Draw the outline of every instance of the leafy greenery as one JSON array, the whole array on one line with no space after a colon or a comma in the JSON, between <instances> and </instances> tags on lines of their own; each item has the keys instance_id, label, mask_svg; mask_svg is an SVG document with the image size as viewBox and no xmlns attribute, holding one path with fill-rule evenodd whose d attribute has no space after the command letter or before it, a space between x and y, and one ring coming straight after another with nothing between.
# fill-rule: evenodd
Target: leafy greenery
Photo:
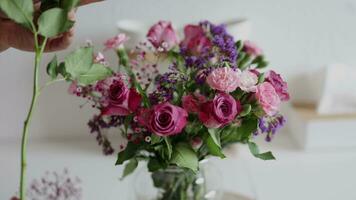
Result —
<instances>
[{"instance_id":1,"label":"leafy greenery","mask_svg":"<svg viewBox=\"0 0 356 200\"><path fill-rule=\"evenodd\" d=\"M264 153L260 153L258 146L254 143L252 142L248 142L248 145L251 153L257 158L259 158L263 160L275 160L275 158L272 153L272 152L269 151Z\"/></svg>"},{"instance_id":2,"label":"leafy greenery","mask_svg":"<svg viewBox=\"0 0 356 200\"><path fill-rule=\"evenodd\" d=\"M135 168L136 169L138 165L138 160L134 158L130 160L125 166L122 177L120 178L122 179L134 172Z\"/></svg>"},{"instance_id":3,"label":"leafy greenery","mask_svg":"<svg viewBox=\"0 0 356 200\"><path fill-rule=\"evenodd\" d=\"M225 158L225 156L222 152L222 150L221 146L217 145L213 138L212 138L210 134L208 137L206 137L204 141L208 149L208 151L211 155L220 157L221 158Z\"/></svg>"},{"instance_id":4,"label":"leafy greenery","mask_svg":"<svg viewBox=\"0 0 356 200\"><path fill-rule=\"evenodd\" d=\"M135 156L138 150L139 145L135 144L132 142L128 142L128 143L125 149L118 154L118 159L117 157L116 165L120 165L124 163L127 160L129 160Z\"/></svg>"},{"instance_id":5,"label":"leafy greenery","mask_svg":"<svg viewBox=\"0 0 356 200\"><path fill-rule=\"evenodd\" d=\"M171 163L173 163L180 167L191 169L191 170L196 171L198 170L198 158L195 152L190 146L189 144L183 143L177 143L179 144L175 145L173 155L171 161Z\"/></svg>"},{"instance_id":6,"label":"leafy greenery","mask_svg":"<svg viewBox=\"0 0 356 200\"><path fill-rule=\"evenodd\" d=\"M56 79L57 75L58 77L57 64L57 58L55 55L53 58L47 66L47 73L51 78L52 80Z\"/></svg>"},{"instance_id":7,"label":"leafy greenery","mask_svg":"<svg viewBox=\"0 0 356 200\"><path fill-rule=\"evenodd\" d=\"M69 30L74 24L74 22L67 19L67 13L68 12L63 9L59 8L52 8L42 13L38 20L39 32L42 35L46 37L53 37Z\"/></svg>"},{"instance_id":8,"label":"leafy greenery","mask_svg":"<svg viewBox=\"0 0 356 200\"><path fill-rule=\"evenodd\" d=\"M209 128L208 130L210 137L217 147L218 146L220 149L221 147L220 136L220 132L219 132L220 130L216 128Z\"/></svg>"},{"instance_id":9,"label":"leafy greenery","mask_svg":"<svg viewBox=\"0 0 356 200\"><path fill-rule=\"evenodd\" d=\"M1 0L0 3L0 9L11 19L27 28L33 32L34 32L33 19L34 9L32 0Z\"/></svg>"}]
</instances>

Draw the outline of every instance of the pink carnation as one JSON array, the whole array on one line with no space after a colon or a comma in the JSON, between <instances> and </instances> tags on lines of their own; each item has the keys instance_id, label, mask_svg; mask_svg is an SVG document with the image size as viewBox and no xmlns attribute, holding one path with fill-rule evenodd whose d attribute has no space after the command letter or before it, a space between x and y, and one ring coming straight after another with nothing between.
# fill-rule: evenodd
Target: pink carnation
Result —
<instances>
[{"instance_id":1,"label":"pink carnation","mask_svg":"<svg viewBox=\"0 0 356 200\"><path fill-rule=\"evenodd\" d=\"M178 39L177 34L173 28L171 22L165 21L159 21L158 23L152 26L147 34L148 39L154 47L158 49L161 48L164 50L169 50L173 47L178 44Z\"/></svg>"},{"instance_id":2,"label":"pink carnation","mask_svg":"<svg viewBox=\"0 0 356 200\"><path fill-rule=\"evenodd\" d=\"M288 101L290 98L290 96L288 92L288 87L287 82L284 81L280 75L275 72L271 70L272 71L267 72L266 74L266 78L265 80L271 84L275 89L279 97L282 101Z\"/></svg>"},{"instance_id":3,"label":"pink carnation","mask_svg":"<svg viewBox=\"0 0 356 200\"><path fill-rule=\"evenodd\" d=\"M194 55L197 55L201 53L207 48L211 48L212 44L210 40L206 35L204 30L201 26L195 25L188 25L184 27L184 33L185 37L184 39L181 43L181 47L186 49L189 52Z\"/></svg>"},{"instance_id":4,"label":"pink carnation","mask_svg":"<svg viewBox=\"0 0 356 200\"><path fill-rule=\"evenodd\" d=\"M104 43L105 47L105 50L115 49L119 48L119 46L126 42L128 39L128 38L125 34L121 33L114 37L109 39Z\"/></svg>"},{"instance_id":5,"label":"pink carnation","mask_svg":"<svg viewBox=\"0 0 356 200\"><path fill-rule=\"evenodd\" d=\"M236 71L232 69L229 67L224 67L222 68L218 68L214 70L214 71L210 73L206 80L209 86L214 89L224 92L233 92L239 85L239 80L238 82L240 71Z\"/></svg>"},{"instance_id":6,"label":"pink carnation","mask_svg":"<svg viewBox=\"0 0 356 200\"><path fill-rule=\"evenodd\" d=\"M281 101L273 86L269 83L267 82L265 82L257 86L256 91L256 97L258 100L261 106L267 115L272 116L276 114L281 103Z\"/></svg>"},{"instance_id":7,"label":"pink carnation","mask_svg":"<svg viewBox=\"0 0 356 200\"><path fill-rule=\"evenodd\" d=\"M240 89L246 92L255 92L256 88L256 84L258 83L258 78L256 74L248 70L244 70L240 75L238 80Z\"/></svg>"}]
</instances>

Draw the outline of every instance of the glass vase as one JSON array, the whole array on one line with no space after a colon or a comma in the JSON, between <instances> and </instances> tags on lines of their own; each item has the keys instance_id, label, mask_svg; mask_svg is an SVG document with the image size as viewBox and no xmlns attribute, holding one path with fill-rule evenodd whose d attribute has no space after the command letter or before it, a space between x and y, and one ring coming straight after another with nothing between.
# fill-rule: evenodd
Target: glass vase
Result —
<instances>
[{"instance_id":1,"label":"glass vase","mask_svg":"<svg viewBox=\"0 0 356 200\"><path fill-rule=\"evenodd\" d=\"M171 166L166 169L157 171L152 173L147 173L147 170L142 170L136 174L134 185L135 200L221 200L222 192L222 178L221 174L216 166L206 160L200 162L199 171L195 173L189 170L181 168L175 166Z\"/></svg>"}]
</instances>

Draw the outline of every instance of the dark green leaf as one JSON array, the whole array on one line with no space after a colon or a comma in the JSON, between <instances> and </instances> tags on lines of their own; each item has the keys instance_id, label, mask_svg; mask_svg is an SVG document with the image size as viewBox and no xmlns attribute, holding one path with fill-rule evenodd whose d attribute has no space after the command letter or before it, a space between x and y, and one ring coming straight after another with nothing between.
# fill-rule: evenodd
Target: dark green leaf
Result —
<instances>
[{"instance_id":1,"label":"dark green leaf","mask_svg":"<svg viewBox=\"0 0 356 200\"><path fill-rule=\"evenodd\" d=\"M263 83L265 79L265 75L266 74L262 73L258 76L258 83Z\"/></svg>"},{"instance_id":2,"label":"dark green leaf","mask_svg":"<svg viewBox=\"0 0 356 200\"><path fill-rule=\"evenodd\" d=\"M151 144L156 144L160 142L161 142L162 139L163 138L155 134L152 134L151 137Z\"/></svg>"},{"instance_id":3,"label":"dark green leaf","mask_svg":"<svg viewBox=\"0 0 356 200\"><path fill-rule=\"evenodd\" d=\"M80 2L80 0L61 0L60 4L61 8L62 8L67 11L69 11L73 9L78 6L78 5Z\"/></svg>"},{"instance_id":4,"label":"dark green leaf","mask_svg":"<svg viewBox=\"0 0 356 200\"><path fill-rule=\"evenodd\" d=\"M239 115L242 117L246 116L250 113L252 108L250 104L245 104L247 105L243 105L243 109L241 113Z\"/></svg>"},{"instance_id":5,"label":"dark green leaf","mask_svg":"<svg viewBox=\"0 0 356 200\"><path fill-rule=\"evenodd\" d=\"M101 64L94 63L91 67L86 73L79 75L79 77L77 79L78 83L82 85L86 85L94 83L95 81L102 80L109 76L113 73L111 69Z\"/></svg>"},{"instance_id":6,"label":"dark green leaf","mask_svg":"<svg viewBox=\"0 0 356 200\"><path fill-rule=\"evenodd\" d=\"M40 7L41 12L43 12L52 8L59 7L59 0L41 0L41 9Z\"/></svg>"},{"instance_id":7,"label":"dark green leaf","mask_svg":"<svg viewBox=\"0 0 356 200\"><path fill-rule=\"evenodd\" d=\"M149 160L147 165L149 172L153 172L166 167L167 166L163 163L165 162L160 161L155 158L152 158L152 156Z\"/></svg>"},{"instance_id":8,"label":"dark green leaf","mask_svg":"<svg viewBox=\"0 0 356 200\"><path fill-rule=\"evenodd\" d=\"M32 0L0 0L0 8L9 18L22 25L29 29L33 32L36 32L32 28L33 15L34 11L33 2Z\"/></svg>"},{"instance_id":9,"label":"dark green leaf","mask_svg":"<svg viewBox=\"0 0 356 200\"><path fill-rule=\"evenodd\" d=\"M176 145L175 146L173 154L171 161L171 163L173 163L180 167L182 167L190 169L196 172L198 169L198 158L194 150L187 144L183 143L180 143Z\"/></svg>"},{"instance_id":10,"label":"dark green leaf","mask_svg":"<svg viewBox=\"0 0 356 200\"><path fill-rule=\"evenodd\" d=\"M238 53L239 52L242 50L243 46L243 42L240 40L235 43L235 45Z\"/></svg>"},{"instance_id":11,"label":"dark green leaf","mask_svg":"<svg viewBox=\"0 0 356 200\"><path fill-rule=\"evenodd\" d=\"M257 158L259 158L263 160L275 160L275 158L271 152L260 153L258 146L254 143L252 142L248 142L248 145L251 153Z\"/></svg>"},{"instance_id":12,"label":"dark green leaf","mask_svg":"<svg viewBox=\"0 0 356 200\"><path fill-rule=\"evenodd\" d=\"M221 148L220 135L219 129L215 128L209 128L208 131L211 138L216 145L220 148Z\"/></svg>"},{"instance_id":13,"label":"dark green leaf","mask_svg":"<svg viewBox=\"0 0 356 200\"><path fill-rule=\"evenodd\" d=\"M68 21L67 13L64 9L58 8L52 8L42 13L38 20L39 32L42 35L46 37L53 37L58 35L69 30L74 24L74 22L69 20Z\"/></svg>"},{"instance_id":14,"label":"dark green leaf","mask_svg":"<svg viewBox=\"0 0 356 200\"><path fill-rule=\"evenodd\" d=\"M118 159L117 157L116 165L120 165L124 163L125 161L130 159L134 157L135 156L138 149L138 146L140 145L137 145L131 142L128 142L128 143L125 149L118 154Z\"/></svg>"},{"instance_id":15,"label":"dark green leaf","mask_svg":"<svg viewBox=\"0 0 356 200\"><path fill-rule=\"evenodd\" d=\"M135 168L136 169L138 165L138 160L136 159L131 159L125 166L122 177L120 178L123 179L127 176L134 172Z\"/></svg>"},{"instance_id":16,"label":"dark green leaf","mask_svg":"<svg viewBox=\"0 0 356 200\"><path fill-rule=\"evenodd\" d=\"M55 55L53 58L47 66L47 73L51 78L52 80L56 79L57 75L58 77L57 64L57 58Z\"/></svg>"},{"instance_id":17,"label":"dark green leaf","mask_svg":"<svg viewBox=\"0 0 356 200\"><path fill-rule=\"evenodd\" d=\"M222 151L221 147L216 144L210 134L207 138L206 136L205 143L208 149L208 152L212 155L217 156L221 158L225 158L225 156L222 152Z\"/></svg>"}]
</instances>

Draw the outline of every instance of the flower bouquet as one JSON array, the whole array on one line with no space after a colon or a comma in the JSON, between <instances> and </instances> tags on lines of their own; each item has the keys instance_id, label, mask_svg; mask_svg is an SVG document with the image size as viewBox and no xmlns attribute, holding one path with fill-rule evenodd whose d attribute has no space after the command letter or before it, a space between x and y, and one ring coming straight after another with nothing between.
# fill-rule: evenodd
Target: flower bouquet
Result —
<instances>
[{"instance_id":1,"label":"flower bouquet","mask_svg":"<svg viewBox=\"0 0 356 200\"><path fill-rule=\"evenodd\" d=\"M155 187L161 191L157 198L161 200L171 200L204 199L206 194L204 183L197 180L200 171L199 162L210 156L225 158L223 149L231 144L238 143L247 144L251 152L255 157L265 160L275 159L271 152L261 153L253 141L254 137L264 134L267 141L271 141L276 132L286 121L279 112L279 104L289 99L286 82L275 71L263 71L267 63L260 49L250 41L237 41L227 32L225 25L216 25L204 20L196 25L185 25L183 39L179 40L176 32L169 21L160 21L149 29L146 41L141 42L128 53L123 44L129 39L123 33L105 42L106 50L113 49L118 54L119 66L115 71L108 67L108 63L102 53L94 54L92 45L78 49L66 58L63 63L58 64L55 58L48 66L48 72L54 79L60 74L67 80L72 82L69 92L85 99L99 111L88 123L91 133L95 135L105 154L113 154L115 150L104 129L116 128L127 141L120 145L116 165L126 164L123 173L123 178L133 172L141 161L146 161Z\"/></svg>"}]
</instances>

